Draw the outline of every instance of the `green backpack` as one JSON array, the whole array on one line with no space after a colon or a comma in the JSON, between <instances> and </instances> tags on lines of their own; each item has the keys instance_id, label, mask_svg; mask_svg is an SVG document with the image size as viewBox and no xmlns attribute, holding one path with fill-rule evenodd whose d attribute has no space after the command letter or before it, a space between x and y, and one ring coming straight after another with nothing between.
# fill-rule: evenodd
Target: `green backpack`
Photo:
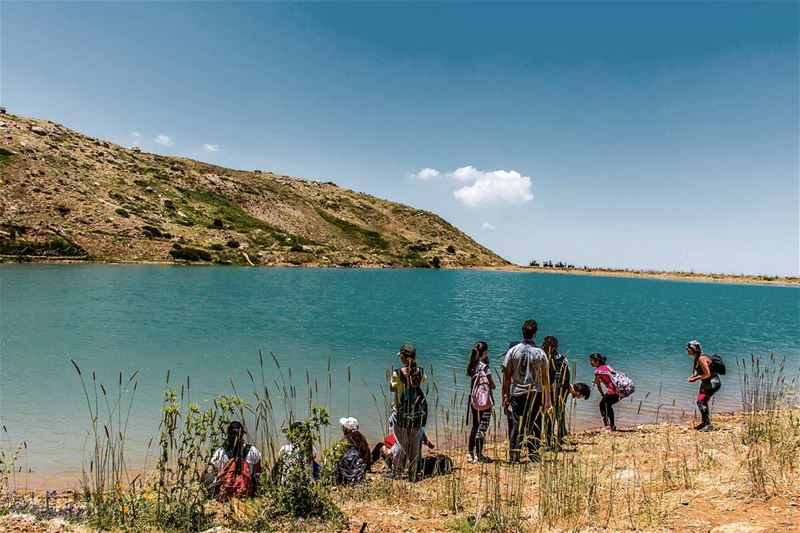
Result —
<instances>
[{"instance_id":1,"label":"green backpack","mask_svg":"<svg viewBox=\"0 0 800 533\"><path fill-rule=\"evenodd\" d=\"M396 426L403 428L419 428L425 426L427 421L428 409L428 405L424 393L419 385L411 385L402 370L398 370L397 373L404 386L403 391L398 403L397 407Z\"/></svg>"}]
</instances>

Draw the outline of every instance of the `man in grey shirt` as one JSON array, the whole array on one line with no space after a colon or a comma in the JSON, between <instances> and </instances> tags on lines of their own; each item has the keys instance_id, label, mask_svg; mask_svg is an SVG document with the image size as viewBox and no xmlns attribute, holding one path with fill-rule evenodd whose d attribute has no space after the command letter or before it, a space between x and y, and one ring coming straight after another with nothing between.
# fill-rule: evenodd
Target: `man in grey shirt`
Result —
<instances>
[{"instance_id":1,"label":"man in grey shirt","mask_svg":"<svg viewBox=\"0 0 800 533\"><path fill-rule=\"evenodd\" d=\"M522 326L522 342L511 346L506 353L503 364L503 408L509 413L509 441L511 461L519 461L521 449L523 445L527 448L529 457L533 461L539 460L538 451L540 446L544 413L551 409L551 400L548 362L546 354L534 344L534 340L539 326L535 320L526 320Z\"/></svg>"}]
</instances>

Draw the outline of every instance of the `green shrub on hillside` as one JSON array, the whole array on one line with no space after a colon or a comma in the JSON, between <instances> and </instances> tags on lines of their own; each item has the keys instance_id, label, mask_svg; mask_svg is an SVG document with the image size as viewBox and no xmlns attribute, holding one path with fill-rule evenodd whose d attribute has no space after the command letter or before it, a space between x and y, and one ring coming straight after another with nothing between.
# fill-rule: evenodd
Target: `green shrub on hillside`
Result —
<instances>
[{"instance_id":1,"label":"green shrub on hillside","mask_svg":"<svg viewBox=\"0 0 800 533\"><path fill-rule=\"evenodd\" d=\"M175 248L170 251L171 256L176 259L196 262L197 261L211 261L213 256L207 251L202 249L189 247L182 247L178 248Z\"/></svg>"}]
</instances>

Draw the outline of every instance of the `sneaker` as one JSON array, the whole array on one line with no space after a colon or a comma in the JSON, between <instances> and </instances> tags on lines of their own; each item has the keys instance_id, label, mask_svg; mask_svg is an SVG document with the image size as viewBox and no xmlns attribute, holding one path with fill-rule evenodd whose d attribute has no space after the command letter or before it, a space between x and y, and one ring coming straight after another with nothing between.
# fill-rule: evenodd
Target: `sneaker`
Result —
<instances>
[{"instance_id":1,"label":"sneaker","mask_svg":"<svg viewBox=\"0 0 800 533\"><path fill-rule=\"evenodd\" d=\"M698 429L698 431L703 432L707 432L714 431L714 427L710 424L708 424Z\"/></svg>"},{"instance_id":2,"label":"sneaker","mask_svg":"<svg viewBox=\"0 0 800 533\"><path fill-rule=\"evenodd\" d=\"M481 463L493 463L493 459L484 455L480 455L482 456L477 457L477 461Z\"/></svg>"},{"instance_id":3,"label":"sneaker","mask_svg":"<svg viewBox=\"0 0 800 533\"><path fill-rule=\"evenodd\" d=\"M697 430L701 430L704 426L705 428L706 424L702 422L701 423L695 426L694 429Z\"/></svg>"},{"instance_id":4,"label":"sneaker","mask_svg":"<svg viewBox=\"0 0 800 533\"><path fill-rule=\"evenodd\" d=\"M604 426L598 431L603 432L609 432L614 431L614 428L611 426Z\"/></svg>"},{"instance_id":5,"label":"sneaker","mask_svg":"<svg viewBox=\"0 0 800 533\"><path fill-rule=\"evenodd\" d=\"M476 456L472 454L467 454L467 463L475 463L479 461L479 458Z\"/></svg>"}]
</instances>

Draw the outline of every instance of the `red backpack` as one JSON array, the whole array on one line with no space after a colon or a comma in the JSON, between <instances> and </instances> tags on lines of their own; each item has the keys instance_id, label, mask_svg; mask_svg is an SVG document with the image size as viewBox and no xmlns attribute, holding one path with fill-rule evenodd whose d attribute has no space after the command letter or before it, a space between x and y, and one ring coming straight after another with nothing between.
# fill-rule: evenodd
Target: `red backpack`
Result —
<instances>
[{"instance_id":1,"label":"red backpack","mask_svg":"<svg viewBox=\"0 0 800 533\"><path fill-rule=\"evenodd\" d=\"M241 455L236 457L229 458L219 471L216 481L216 493L215 497L218 501L223 502L228 501L232 498L243 498L252 496L255 488L251 466L245 459L249 453L250 445L246 445L242 449Z\"/></svg>"}]
</instances>

